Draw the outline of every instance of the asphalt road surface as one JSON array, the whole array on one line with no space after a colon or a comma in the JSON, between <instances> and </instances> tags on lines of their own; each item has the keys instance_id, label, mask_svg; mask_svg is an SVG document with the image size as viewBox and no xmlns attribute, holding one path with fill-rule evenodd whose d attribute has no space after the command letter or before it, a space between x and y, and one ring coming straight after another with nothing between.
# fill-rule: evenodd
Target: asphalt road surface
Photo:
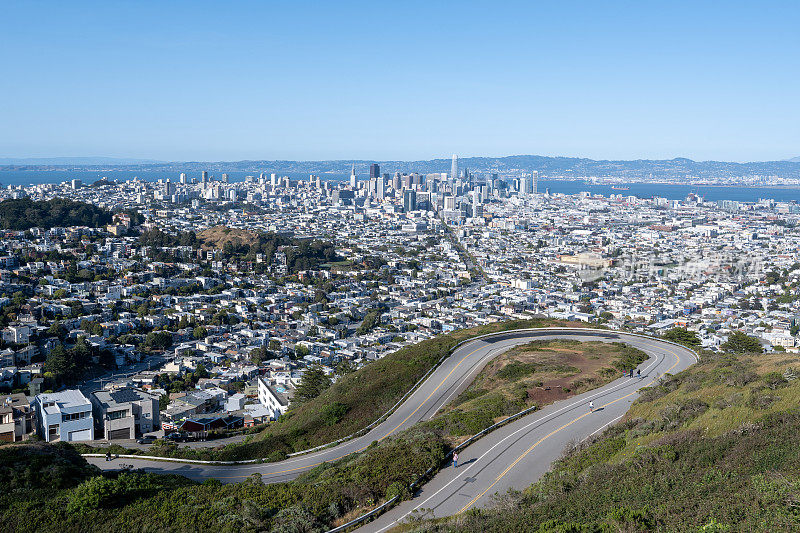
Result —
<instances>
[{"instance_id":1,"label":"asphalt road surface","mask_svg":"<svg viewBox=\"0 0 800 533\"><path fill-rule=\"evenodd\" d=\"M619 339L648 353L651 358L639 366L643 377L621 378L601 388L555 403L496 430L460 452L458 469L451 465L442 470L411 499L400 504L357 531L364 532L384 532L411 516L431 518L454 515L475 507L491 506L493 495L504 493L510 489L522 490L539 479L569 444L578 442L598 433L621 418L638 395L638 389L651 384L664 374L681 371L695 362L694 355L688 350L656 340L629 336L619 333ZM589 412L588 401L594 401L594 412ZM590 340L590 337L572 337L581 340Z\"/></svg>"},{"instance_id":2,"label":"asphalt road surface","mask_svg":"<svg viewBox=\"0 0 800 533\"><path fill-rule=\"evenodd\" d=\"M383 531L415 512L437 517L451 515L473 507L489 505L491 495L512 488L521 489L536 481L559 456L567 443L584 439L622 417L636 397L638 389L649 384L665 373L677 373L696 361L689 350L662 341L605 330L547 328L504 333L466 343L459 348L391 415L367 434L331 448L274 463L225 465L185 463L156 460L121 458L108 462L103 458L86 458L90 462L104 469L118 469L125 465L156 473L174 473L198 480L213 478L226 482L239 482L258 472L266 483L288 481L316 466L364 449L375 440L380 440L429 418L467 387L489 360L513 346L539 339L568 338L581 341L625 342L646 352L651 357L640 366L642 378L621 378L601 388L548 406L494 431L460 452L458 469L446 467L412 499L404 502L361 529L365 531ZM594 400L595 412L589 414L588 403Z\"/></svg>"}]
</instances>

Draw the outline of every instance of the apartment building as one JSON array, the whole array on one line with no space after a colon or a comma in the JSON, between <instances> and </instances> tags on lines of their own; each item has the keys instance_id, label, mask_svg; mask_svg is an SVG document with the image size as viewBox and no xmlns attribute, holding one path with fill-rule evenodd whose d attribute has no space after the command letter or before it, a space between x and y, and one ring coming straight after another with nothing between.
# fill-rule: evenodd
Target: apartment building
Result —
<instances>
[{"instance_id":1,"label":"apartment building","mask_svg":"<svg viewBox=\"0 0 800 533\"><path fill-rule=\"evenodd\" d=\"M260 403L269 409L270 409L273 419L277 419L281 415L285 413L288 408L289 400L285 394L270 386L266 382L263 378L259 377L258 380L258 398Z\"/></svg>"}]
</instances>

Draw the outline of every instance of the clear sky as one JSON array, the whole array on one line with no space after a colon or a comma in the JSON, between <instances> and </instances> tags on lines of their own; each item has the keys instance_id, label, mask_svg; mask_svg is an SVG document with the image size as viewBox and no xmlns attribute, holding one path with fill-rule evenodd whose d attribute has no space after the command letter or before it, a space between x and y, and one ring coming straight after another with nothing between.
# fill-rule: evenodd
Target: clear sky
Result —
<instances>
[{"instance_id":1,"label":"clear sky","mask_svg":"<svg viewBox=\"0 0 800 533\"><path fill-rule=\"evenodd\" d=\"M436 1L370 2L284 0L273 2L3 1L0 41L0 157L105 156L184 160L295 159L425 159L434 157L527 154L615 158L668 158L768 160L800 156L800 2L556 1Z\"/></svg>"}]
</instances>

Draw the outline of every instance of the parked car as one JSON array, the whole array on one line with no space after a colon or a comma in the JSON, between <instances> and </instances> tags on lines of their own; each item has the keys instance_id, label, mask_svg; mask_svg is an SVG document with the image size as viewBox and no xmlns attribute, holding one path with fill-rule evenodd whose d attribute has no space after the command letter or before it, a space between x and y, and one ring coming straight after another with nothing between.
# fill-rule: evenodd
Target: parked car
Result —
<instances>
[{"instance_id":1,"label":"parked car","mask_svg":"<svg viewBox=\"0 0 800 533\"><path fill-rule=\"evenodd\" d=\"M166 435L165 435L164 439L173 441L174 442L186 442L187 440L187 436L180 432L173 432Z\"/></svg>"},{"instance_id":2,"label":"parked car","mask_svg":"<svg viewBox=\"0 0 800 533\"><path fill-rule=\"evenodd\" d=\"M151 444L156 441L156 437L154 436L144 436L135 441L139 444Z\"/></svg>"}]
</instances>

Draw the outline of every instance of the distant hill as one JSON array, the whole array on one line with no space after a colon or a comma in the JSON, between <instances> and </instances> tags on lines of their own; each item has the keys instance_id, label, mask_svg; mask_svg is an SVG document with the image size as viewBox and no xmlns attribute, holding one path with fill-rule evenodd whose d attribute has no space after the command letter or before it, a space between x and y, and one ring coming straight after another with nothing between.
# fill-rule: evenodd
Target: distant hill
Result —
<instances>
[{"instance_id":1,"label":"distant hill","mask_svg":"<svg viewBox=\"0 0 800 533\"><path fill-rule=\"evenodd\" d=\"M200 231L197 235L198 239L202 242L204 249L217 249L222 250L227 243L237 246L245 245L249 246L257 242L258 237L257 233L235 228L228 228L224 226L216 226Z\"/></svg>"},{"instance_id":2,"label":"distant hill","mask_svg":"<svg viewBox=\"0 0 800 533\"><path fill-rule=\"evenodd\" d=\"M101 227L112 222L112 213L93 205L60 198L44 201L34 201L28 198L10 199L0 202L0 229L25 230L35 227L44 228L78 226Z\"/></svg>"},{"instance_id":3,"label":"distant hill","mask_svg":"<svg viewBox=\"0 0 800 533\"><path fill-rule=\"evenodd\" d=\"M737 163L721 161L695 161L684 158L664 160L598 160L570 157L552 157L532 155L517 155L501 157L465 157L459 159L459 168L481 173L517 173L538 170L542 176L562 178L596 176L632 179L653 178L682 180L688 177L713 178L760 176L775 176L783 178L800 178L800 160ZM428 160L411 161L333 160L319 161L251 160L227 162L183 162L155 163L104 165L48 165L44 164L0 166L0 170L80 170L91 171L116 170L162 172L166 175L184 172L198 173L204 170L217 174L224 172L275 172L281 174L330 174L347 175L354 163L359 176L368 174L370 164L376 162L381 166L381 172L419 172L423 173L450 172L451 158Z\"/></svg>"},{"instance_id":4,"label":"distant hill","mask_svg":"<svg viewBox=\"0 0 800 533\"><path fill-rule=\"evenodd\" d=\"M796 162L800 163L800 156L792 158L791 158L785 161L792 162Z\"/></svg>"},{"instance_id":5,"label":"distant hill","mask_svg":"<svg viewBox=\"0 0 800 533\"><path fill-rule=\"evenodd\" d=\"M79 165L127 165L152 164L165 163L163 161L148 159L121 158L103 157L52 157L50 158L0 158L0 165L11 165L18 166L35 165L33 166L42 165L72 166Z\"/></svg>"}]
</instances>

